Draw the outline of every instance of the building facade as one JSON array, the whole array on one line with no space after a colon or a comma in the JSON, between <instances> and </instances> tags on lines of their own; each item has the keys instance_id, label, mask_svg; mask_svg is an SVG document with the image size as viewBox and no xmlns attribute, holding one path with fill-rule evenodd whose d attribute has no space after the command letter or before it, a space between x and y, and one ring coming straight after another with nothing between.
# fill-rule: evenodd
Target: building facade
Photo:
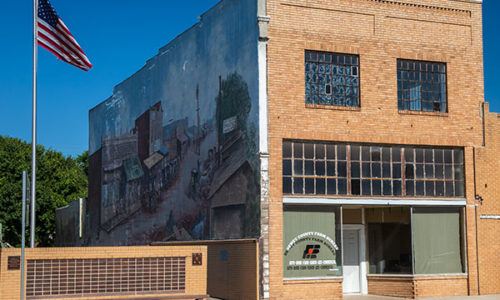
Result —
<instances>
[{"instance_id":1,"label":"building facade","mask_svg":"<svg viewBox=\"0 0 500 300\"><path fill-rule=\"evenodd\" d=\"M130 244L157 241L242 238L260 239L260 297L274 299L337 299L349 293L412 297L500 293L498 250L500 246L498 158L500 152L498 115L489 112L484 99L481 1L431 0L394 1L376 0L223 0L201 17L201 21L162 49L140 71L116 87L113 96L90 111L90 143L89 216L91 225L88 244ZM107 149L121 149L117 141L135 141L135 146L116 151L111 160Z\"/></svg>"}]
</instances>

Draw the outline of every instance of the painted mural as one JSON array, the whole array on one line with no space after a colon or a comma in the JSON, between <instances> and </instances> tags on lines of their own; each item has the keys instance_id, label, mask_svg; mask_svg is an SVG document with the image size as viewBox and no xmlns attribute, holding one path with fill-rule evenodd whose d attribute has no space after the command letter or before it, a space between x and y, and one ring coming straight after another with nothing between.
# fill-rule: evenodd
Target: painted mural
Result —
<instances>
[{"instance_id":1,"label":"painted mural","mask_svg":"<svg viewBox=\"0 0 500 300\"><path fill-rule=\"evenodd\" d=\"M89 200L88 207L89 223L87 245L128 245L147 244L154 241L238 238L259 236L260 218L258 144L258 107L256 2L252 1L224 0L202 16L200 22L168 44L139 71L116 87L111 97L91 110L89 114L90 137L89 142Z\"/></svg>"}]
</instances>

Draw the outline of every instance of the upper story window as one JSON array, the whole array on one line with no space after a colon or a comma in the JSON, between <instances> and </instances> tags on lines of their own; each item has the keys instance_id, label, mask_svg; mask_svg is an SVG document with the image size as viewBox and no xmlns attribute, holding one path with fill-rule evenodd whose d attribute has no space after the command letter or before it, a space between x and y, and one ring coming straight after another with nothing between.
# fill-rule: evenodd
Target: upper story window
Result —
<instances>
[{"instance_id":1,"label":"upper story window","mask_svg":"<svg viewBox=\"0 0 500 300\"><path fill-rule=\"evenodd\" d=\"M313 104L352 107L359 107L359 56L353 55L313 51L305 51L305 90L306 104Z\"/></svg>"},{"instance_id":2,"label":"upper story window","mask_svg":"<svg viewBox=\"0 0 500 300\"><path fill-rule=\"evenodd\" d=\"M421 111L430 112L447 112L446 63L418 61L398 59L397 64L398 96L398 106L399 110Z\"/></svg>"},{"instance_id":3,"label":"upper story window","mask_svg":"<svg viewBox=\"0 0 500 300\"><path fill-rule=\"evenodd\" d=\"M408 146L356 144L294 141L283 141L283 194L302 195L300 194L330 195L369 196L404 197L463 197L465 192L463 148L440 148Z\"/></svg>"}]
</instances>

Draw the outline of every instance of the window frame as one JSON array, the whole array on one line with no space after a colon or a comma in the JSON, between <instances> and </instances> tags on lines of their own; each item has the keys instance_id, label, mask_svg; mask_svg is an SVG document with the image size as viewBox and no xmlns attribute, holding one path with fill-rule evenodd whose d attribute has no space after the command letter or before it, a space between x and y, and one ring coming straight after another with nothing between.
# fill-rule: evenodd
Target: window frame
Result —
<instances>
[{"instance_id":1,"label":"window frame","mask_svg":"<svg viewBox=\"0 0 500 300\"><path fill-rule=\"evenodd\" d=\"M358 198L363 197L388 198L413 198L462 199L466 197L465 158L464 149L459 147L449 147L410 145L350 143L301 140L288 140L284 139L282 143L282 194L289 196L302 196L345 197ZM377 153L377 159L372 158ZM377 167L375 173L373 165Z\"/></svg>"}]
</instances>

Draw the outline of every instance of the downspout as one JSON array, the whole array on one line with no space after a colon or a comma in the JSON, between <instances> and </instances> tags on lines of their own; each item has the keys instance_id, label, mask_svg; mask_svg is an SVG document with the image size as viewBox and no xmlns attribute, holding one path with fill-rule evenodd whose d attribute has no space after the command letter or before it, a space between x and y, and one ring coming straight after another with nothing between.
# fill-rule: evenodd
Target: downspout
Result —
<instances>
[{"instance_id":1,"label":"downspout","mask_svg":"<svg viewBox=\"0 0 500 300\"><path fill-rule=\"evenodd\" d=\"M476 170L476 149L477 148L473 147L473 161L474 183L474 195L475 201L474 205L475 211L475 232L476 254L476 259L477 285L478 295L480 295L480 284L479 279L480 281L479 272L479 254L478 233L478 211L477 213L478 200L476 200L477 195L477 191ZM483 118L484 120L484 115ZM469 294L470 296L470 291Z\"/></svg>"}]
</instances>

